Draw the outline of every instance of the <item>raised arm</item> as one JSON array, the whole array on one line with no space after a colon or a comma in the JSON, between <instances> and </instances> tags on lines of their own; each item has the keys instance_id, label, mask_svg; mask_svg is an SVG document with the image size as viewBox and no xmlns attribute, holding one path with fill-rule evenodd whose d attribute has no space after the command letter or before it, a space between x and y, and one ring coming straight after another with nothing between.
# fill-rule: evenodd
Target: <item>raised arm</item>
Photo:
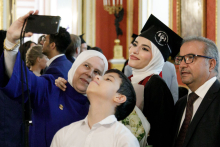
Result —
<instances>
[{"instance_id":1,"label":"raised arm","mask_svg":"<svg viewBox=\"0 0 220 147\"><path fill-rule=\"evenodd\" d=\"M31 14L36 15L38 14L38 9L34 14L34 11L31 11L25 15L21 17L14 22L12 24L7 31L6 38L4 44L4 49L5 47L4 54L5 58L4 59L5 63L6 73L9 77L11 77L17 54L19 46L19 41L20 35L22 28L24 22L26 18L28 18ZM32 33L28 32L29 33L25 33L25 37L29 37L33 35Z\"/></svg>"}]
</instances>

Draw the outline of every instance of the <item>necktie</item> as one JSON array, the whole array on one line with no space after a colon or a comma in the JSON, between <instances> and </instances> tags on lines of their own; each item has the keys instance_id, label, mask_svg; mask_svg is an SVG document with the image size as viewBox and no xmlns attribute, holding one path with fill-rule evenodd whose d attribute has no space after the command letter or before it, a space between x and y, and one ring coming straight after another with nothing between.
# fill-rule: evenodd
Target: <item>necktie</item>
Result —
<instances>
[{"instance_id":1,"label":"necktie","mask_svg":"<svg viewBox=\"0 0 220 147\"><path fill-rule=\"evenodd\" d=\"M185 139L186 134L192 118L193 112L193 104L195 101L199 96L193 92L189 94L188 100L186 108L185 118L182 125L177 138L175 145L175 147L182 147L183 144Z\"/></svg>"}]
</instances>

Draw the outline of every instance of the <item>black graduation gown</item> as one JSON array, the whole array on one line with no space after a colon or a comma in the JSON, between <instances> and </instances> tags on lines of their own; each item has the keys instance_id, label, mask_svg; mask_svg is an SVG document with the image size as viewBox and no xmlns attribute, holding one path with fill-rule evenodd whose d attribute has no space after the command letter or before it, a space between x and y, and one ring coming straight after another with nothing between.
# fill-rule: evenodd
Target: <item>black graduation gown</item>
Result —
<instances>
[{"instance_id":1,"label":"black graduation gown","mask_svg":"<svg viewBox=\"0 0 220 147\"><path fill-rule=\"evenodd\" d=\"M147 141L149 145L153 145L153 147L170 147L172 138L171 137L171 132L173 124L174 103L172 95L164 80L158 75L153 75L148 81L145 85L144 92L144 104L143 113L146 117L149 122L151 127L150 130L150 136L149 136Z\"/></svg>"}]
</instances>

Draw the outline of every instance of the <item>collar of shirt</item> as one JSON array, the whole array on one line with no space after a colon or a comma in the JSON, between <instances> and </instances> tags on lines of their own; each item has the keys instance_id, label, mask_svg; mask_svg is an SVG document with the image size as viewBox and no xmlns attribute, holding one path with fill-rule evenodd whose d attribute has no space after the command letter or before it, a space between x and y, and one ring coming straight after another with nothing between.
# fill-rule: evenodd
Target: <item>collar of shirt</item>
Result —
<instances>
[{"instance_id":1,"label":"collar of shirt","mask_svg":"<svg viewBox=\"0 0 220 147\"><path fill-rule=\"evenodd\" d=\"M45 64L49 67L52 62L57 58L64 55L65 54L61 54L57 55L50 59L50 60Z\"/></svg>"},{"instance_id":2,"label":"collar of shirt","mask_svg":"<svg viewBox=\"0 0 220 147\"><path fill-rule=\"evenodd\" d=\"M107 117L99 122L98 123L94 124L92 128L97 127L101 125L108 125L113 123L117 121L116 117L114 116L116 115L111 115ZM84 124L88 126L89 128L88 121L88 116L86 116L86 117L82 122L82 124Z\"/></svg>"},{"instance_id":3,"label":"collar of shirt","mask_svg":"<svg viewBox=\"0 0 220 147\"><path fill-rule=\"evenodd\" d=\"M212 78L207 81L194 92L200 97L198 98L202 98L202 100L205 96L207 92L216 80L218 78L214 77ZM188 94L189 95L192 91L189 89Z\"/></svg>"}]
</instances>

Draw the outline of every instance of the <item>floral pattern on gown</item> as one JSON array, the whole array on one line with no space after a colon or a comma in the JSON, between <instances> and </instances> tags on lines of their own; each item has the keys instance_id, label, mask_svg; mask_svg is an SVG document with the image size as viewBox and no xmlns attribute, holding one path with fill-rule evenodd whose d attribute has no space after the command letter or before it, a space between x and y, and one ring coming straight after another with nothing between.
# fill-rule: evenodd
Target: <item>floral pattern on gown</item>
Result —
<instances>
[{"instance_id":1,"label":"floral pattern on gown","mask_svg":"<svg viewBox=\"0 0 220 147\"><path fill-rule=\"evenodd\" d=\"M130 115L123 120L122 121L122 122L132 133L138 140L140 142L144 137L146 133L142 124L141 120L134 109Z\"/></svg>"},{"instance_id":2,"label":"floral pattern on gown","mask_svg":"<svg viewBox=\"0 0 220 147\"><path fill-rule=\"evenodd\" d=\"M130 115L120 122L123 124L127 127L138 140L140 144L140 147L146 147L148 145L147 140L148 135L150 130L150 125L146 118L143 114L141 110L136 106L135 107L133 111L132 111Z\"/></svg>"}]
</instances>

